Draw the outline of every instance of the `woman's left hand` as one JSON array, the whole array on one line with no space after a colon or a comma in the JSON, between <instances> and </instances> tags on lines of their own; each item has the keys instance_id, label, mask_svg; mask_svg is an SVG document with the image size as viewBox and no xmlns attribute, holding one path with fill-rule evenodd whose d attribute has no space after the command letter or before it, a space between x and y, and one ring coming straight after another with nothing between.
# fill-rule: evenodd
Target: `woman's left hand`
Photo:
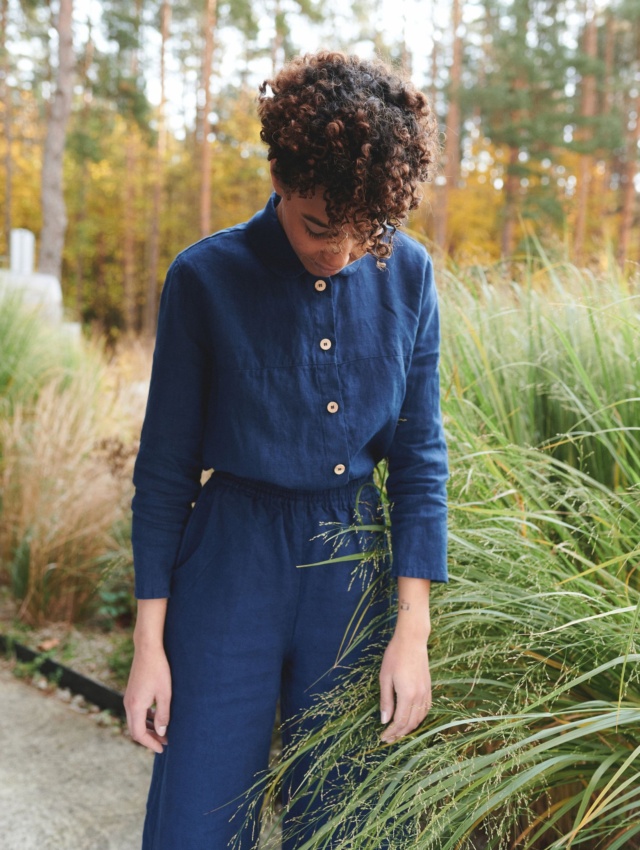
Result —
<instances>
[{"instance_id":1,"label":"woman's left hand","mask_svg":"<svg viewBox=\"0 0 640 850\"><path fill-rule=\"evenodd\" d=\"M381 735L381 740L390 743L412 731L424 720L431 706L431 682L427 646L427 637L397 628L385 651L380 671L380 700L381 722L389 724Z\"/></svg>"}]
</instances>

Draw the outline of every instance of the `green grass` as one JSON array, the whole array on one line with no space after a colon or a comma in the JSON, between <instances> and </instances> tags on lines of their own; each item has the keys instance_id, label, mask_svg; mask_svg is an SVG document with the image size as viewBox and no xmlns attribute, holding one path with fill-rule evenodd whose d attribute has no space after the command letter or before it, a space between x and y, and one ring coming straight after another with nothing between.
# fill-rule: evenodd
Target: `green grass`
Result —
<instances>
[{"instance_id":1,"label":"green grass","mask_svg":"<svg viewBox=\"0 0 640 850\"><path fill-rule=\"evenodd\" d=\"M304 752L314 752L315 770L298 795L323 793L336 763L349 777L324 826L298 850L332 846L336 839L344 850L501 848L611 850L640 847L640 459L640 294L613 272L601 280L568 267L542 266L516 285L476 271L462 281L449 276L441 281L443 405L451 457L450 504L450 584L434 588L430 648L435 704L420 729L391 746L379 742L377 663L354 672L350 685L329 695L311 711L328 718L317 732L300 741L267 776L267 808L274 800L283 771ZM364 761L368 768L364 780L357 770Z\"/></svg>"},{"instance_id":2,"label":"green grass","mask_svg":"<svg viewBox=\"0 0 640 850\"><path fill-rule=\"evenodd\" d=\"M536 273L530 272L521 283L488 278L479 270L462 278L443 276L442 295L444 338L442 352L444 406L450 420L467 428L473 424L502 443L549 448L555 456L581 468L600 481L612 487L632 485L640 477L640 347L638 343L640 291L612 269L603 280L570 267L558 268L544 264Z\"/></svg>"}]
</instances>

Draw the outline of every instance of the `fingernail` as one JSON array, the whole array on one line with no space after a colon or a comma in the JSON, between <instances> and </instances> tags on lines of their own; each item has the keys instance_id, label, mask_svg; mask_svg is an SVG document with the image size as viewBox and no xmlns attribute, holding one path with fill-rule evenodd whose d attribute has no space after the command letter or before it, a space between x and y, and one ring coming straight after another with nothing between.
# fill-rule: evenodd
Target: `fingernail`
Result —
<instances>
[{"instance_id":1,"label":"fingernail","mask_svg":"<svg viewBox=\"0 0 640 850\"><path fill-rule=\"evenodd\" d=\"M157 729L157 731L160 736L164 736L165 732L166 734L167 726L165 725L163 726L159 726Z\"/></svg>"},{"instance_id":2,"label":"fingernail","mask_svg":"<svg viewBox=\"0 0 640 850\"><path fill-rule=\"evenodd\" d=\"M385 725L388 721L388 712L386 711L381 711L381 723Z\"/></svg>"}]
</instances>

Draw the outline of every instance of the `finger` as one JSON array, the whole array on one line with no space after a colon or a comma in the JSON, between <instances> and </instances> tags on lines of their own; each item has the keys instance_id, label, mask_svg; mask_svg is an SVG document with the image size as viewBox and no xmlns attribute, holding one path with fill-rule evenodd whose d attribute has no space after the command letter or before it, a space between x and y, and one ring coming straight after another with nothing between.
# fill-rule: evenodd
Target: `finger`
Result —
<instances>
[{"instance_id":1,"label":"finger","mask_svg":"<svg viewBox=\"0 0 640 850\"><path fill-rule=\"evenodd\" d=\"M384 740L390 741L396 740L417 728L424 720L429 710L431 703L430 691L426 691L419 697L399 696L393 721L384 733Z\"/></svg>"},{"instance_id":2,"label":"finger","mask_svg":"<svg viewBox=\"0 0 640 850\"><path fill-rule=\"evenodd\" d=\"M415 709L408 698L398 694L396 706L392 721L382 735L382 739L389 742L396 740L408 731L411 723L411 716Z\"/></svg>"},{"instance_id":3,"label":"finger","mask_svg":"<svg viewBox=\"0 0 640 850\"><path fill-rule=\"evenodd\" d=\"M154 728L159 737L164 737L169 723L170 715L170 707L171 693L166 694L162 693L156 697L156 707L154 717Z\"/></svg>"},{"instance_id":4,"label":"finger","mask_svg":"<svg viewBox=\"0 0 640 850\"><path fill-rule=\"evenodd\" d=\"M414 730L423 722L427 715L431 705L431 701L430 692L427 692L419 699L415 697L410 706L411 710L409 717L406 721L403 726L394 729L396 737L400 737Z\"/></svg>"},{"instance_id":5,"label":"finger","mask_svg":"<svg viewBox=\"0 0 640 850\"><path fill-rule=\"evenodd\" d=\"M391 677L380 675L380 723L387 724L393 716L395 704L394 697L393 681Z\"/></svg>"},{"instance_id":6,"label":"finger","mask_svg":"<svg viewBox=\"0 0 640 850\"><path fill-rule=\"evenodd\" d=\"M156 727L155 714L155 709L150 709L147 711L146 724L146 731L163 744L167 744L168 740L166 734L166 726L165 729L165 733L159 734Z\"/></svg>"},{"instance_id":7,"label":"finger","mask_svg":"<svg viewBox=\"0 0 640 850\"><path fill-rule=\"evenodd\" d=\"M163 753L163 743L158 738L157 734L153 731L147 729L147 712L146 708L133 705L127 708L127 722L131 737L135 742L152 750L157 753Z\"/></svg>"},{"instance_id":8,"label":"finger","mask_svg":"<svg viewBox=\"0 0 640 850\"><path fill-rule=\"evenodd\" d=\"M166 738L160 739L154 731L147 731L137 738L132 737L135 741L137 743L149 749L158 754L162 754L164 750L163 744L167 743Z\"/></svg>"},{"instance_id":9,"label":"finger","mask_svg":"<svg viewBox=\"0 0 640 850\"><path fill-rule=\"evenodd\" d=\"M413 705L409 724L407 728L401 734L407 734L413 731L420 726L425 719L428 713L428 709L425 703L417 703Z\"/></svg>"}]
</instances>

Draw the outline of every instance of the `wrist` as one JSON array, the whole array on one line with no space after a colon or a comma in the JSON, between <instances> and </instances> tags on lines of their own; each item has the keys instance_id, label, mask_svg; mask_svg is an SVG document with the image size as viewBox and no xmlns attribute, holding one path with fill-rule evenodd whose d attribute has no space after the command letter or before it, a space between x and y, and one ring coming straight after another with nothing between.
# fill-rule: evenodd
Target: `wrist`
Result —
<instances>
[{"instance_id":1,"label":"wrist","mask_svg":"<svg viewBox=\"0 0 640 850\"><path fill-rule=\"evenodd\" d=\"M133 641L135 649L141 651L149 650L153 651L164 650L164 626L167 603L167 599L149 599L147 600L138 600L137 616L133 634Z\"/></svg>"},{"instance_id":2,"label":"wrist","mask_svg":"<svg viewBox=\"0 0 640 850\"><path fill-rule=\"evenodd\" d=\"M393 635L404 641L408 641L426 643L430 636L431 626L429 617L407 616L404 611L399 611Z\"/></svg>"},{"instance_id":3,"label":"wrist","mask_svg":"<svg viewBox=\"0 0 640 850\"><path fill-rule=\"evenodd\" d=\"M133 635L133 641L135 652L164 652L164 647L163 634L158 634L154 632L147 632L134 630Z\"/></svg>"}]
</instances>

